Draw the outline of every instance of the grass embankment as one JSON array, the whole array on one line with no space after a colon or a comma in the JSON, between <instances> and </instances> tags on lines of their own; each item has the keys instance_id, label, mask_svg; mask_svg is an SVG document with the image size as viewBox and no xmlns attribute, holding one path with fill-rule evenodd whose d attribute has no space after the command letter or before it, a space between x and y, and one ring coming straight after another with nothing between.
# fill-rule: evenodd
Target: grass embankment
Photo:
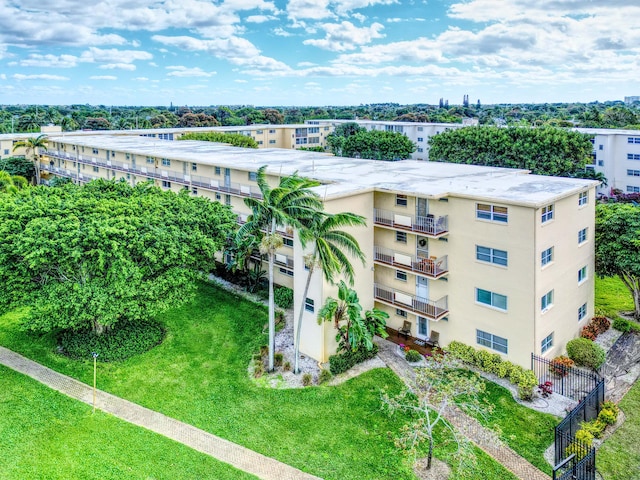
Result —
<instances>
[{"instance_id":1,"label":"grass embankment","mask_svg":"<svg viewBox=\"0 0 640 480\"><path fill-rule=\"evenodd\" d=\"M602 311L605 315L613 320L618 317L618 312L631 311L635 310L633 300L629 291L618 277L607 277L601 278L596 276L595 281L595 304L596 308Z\"/></svg>"},{"instance_id":2,"label":"grass embankment","mask_svg":"<svg viewBox=\"0 0 640 480\"><path fill-rule=\"evenodd\" d=\"M274 390L257 387L246 375L251 356L266 340L264 326L267 320L266 310L214 286L202 284L196 298L185 306L162 315L160 319L167 327L167 336L163 344L144 354L124 361L98 365L98 387L175 418L326 479L413 479L414 475L404 464L393 444L393 438L406 418L386 416L381 410L380 388L396 392L402 387L400 380L388 369L373 370L336 387L316 387L293 390ZM61 372L90 384L92 380L92 361L75 361L55 354L55 339L49 335L35 338L18 330L19 312L0 318L0 344ZM455 479L514 479L500 464L478 451L478 463L474 469L463 472L452 471ZM91 449L78 447L78 455L69 462L92 463ZM38 456L46 454L47 446L33 443L32 462L39 464ZM23 426L13 426L21 436L30 435L30 422L26 417ZM20 398L12 394L7 409ZM194 478L226 478L212 474ZM438 450L437 455L446 458L446 450ZM46 421L57 422L54 414ZM95 442L105 448L104 439ZM144 477L141 470L135 474Z\"/></svg>"}]
</instances>

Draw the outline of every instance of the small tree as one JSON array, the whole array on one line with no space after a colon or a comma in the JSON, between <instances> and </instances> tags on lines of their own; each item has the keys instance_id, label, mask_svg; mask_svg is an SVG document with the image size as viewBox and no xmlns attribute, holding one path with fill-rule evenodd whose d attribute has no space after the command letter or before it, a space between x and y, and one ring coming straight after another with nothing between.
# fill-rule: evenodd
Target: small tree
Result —
<instances>
[{"instance_id":1,"label":"small tree","mask_svg":"<svg viewBox=\"0 0 640 480\"><path fill-rule=\"evenodd\" d=\"M42 134L36 137L32 137L22 140L17 141L13 146L13 152L21 148L25 148L25 155L28 156L31 152L35 171L35 181L37 186L40 182L40 175L38 149L42 148L46 150L48 142L46 135Z\"/></svg>"},{"instance_id":2,"label":"small tree","mask_svg":"<svg viewBox=\"0 0 640 480\"><path fill-rule=\"evenodd\" d=\"M411 422L403 427L399 436L396 440L396 446L415 462L419 446L424 442L428 443L427 469L431 468L433 453L436 443L436 428L442 428L450 433L450 438L443 442L454 442L457 446L455 455L459 461L468 461L474 458L470 443L465 434L446 421L446 417L453 417L462 410L480 413L486 412L491 407L480 402L479 397L485 390L485 385L478 375L465 370L461 370L459 361L447 355L435 354L427 359L427 367L416 369L416 376L406 391L394 397L383 391L383 404L392 415L396 410L411 413Z\"/></svg>"}]
</instances>

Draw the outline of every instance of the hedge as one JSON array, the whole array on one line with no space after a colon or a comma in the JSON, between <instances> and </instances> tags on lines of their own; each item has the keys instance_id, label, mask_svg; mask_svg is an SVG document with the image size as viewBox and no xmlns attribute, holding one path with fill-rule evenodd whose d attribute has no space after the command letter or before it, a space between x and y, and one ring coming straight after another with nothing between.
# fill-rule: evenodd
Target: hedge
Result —
<instances>
[{"instance_id":1,"label":"hedge","mask_svg":"<svg viewBox=\"0 0 640 480\"><path fill-rule=\"evenodd\" d=\"M331 374L334 375L345 372L355 365L374 357L378 352L378 347L375 343L370 351L363 348L353 352L351 351L329 356L330 370Z\"/></svg>"},{"instance_id":2,"label":"hedge","mask_svg":"<svg viewBox=\"0 0 640 480\"><path fill-rule=\"evenodd\" d=\"M491 353L485 350L478 350L461 342L453 341L448 346L446 351L457 358L466 363L474 366L485 372L494 374L501 378L506 378L518 388L518 394L521 399L526 400L530 400L533 396L534 389L538 384L538 380L533 371L524 369L524 368L509 361L504 361L500 355Z\"/></svg>"},{"instance_id":3,"label":"hedge","mask_svg":"<svg viewBox=\"0 0 640 480\"><path fill-rule=\"evenodd\" d=\"M589 339L585 338L576 338L568 342L566 347L569 358L575 361L577 365L584 366L596 370L603 364L606 358L606 354L603 348Z\"/></svg>"}]
</instances>

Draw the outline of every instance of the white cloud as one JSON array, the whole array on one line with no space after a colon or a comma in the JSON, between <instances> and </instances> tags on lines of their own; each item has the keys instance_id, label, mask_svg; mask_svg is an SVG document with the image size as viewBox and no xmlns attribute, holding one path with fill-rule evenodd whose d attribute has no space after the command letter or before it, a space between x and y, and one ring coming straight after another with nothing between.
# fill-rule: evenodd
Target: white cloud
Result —
<instances>
[{"instance_id":1,"label":"white cloud","mask_svg":"<svg viewBox=\"0 0 640 480\"><path fill-rule=\"evenodd\" d=\"M241 83L245 84L249 82L248 81L243 79L235 79L234 82L237 83Z\"/></svg>"},{"instance_id":2,"label":"white cloud","mask_svg":"<svg viewBox=\"0 0 640 480\"><path fill-rule=\"evenodd\" d=\"M324 39L309 39L302 42L306 45L312 45L326 50L337 51L341 51L354 50L357 46L368 44L374 39L382 38L386 35L381 34L380 30L384 29L383 25L379 23L375 23L368 27L357 28L350 22L344 21L339 24L323 24L319 26L327 33Z\"/></svg>"},{"instance_id":3,"label":"white cloud","mask_svg":"<svg viewBox=\"0 0 640 480\"><path fill-rule=\"evenodd\" d=\"M294 20L306 19L317 20L328 18L335 18L335 15L329 11L329 0L289 0L287 7L288 18Z\"/></svg>"},{"instance_id":4,"label":"white cloud","mask_svg":"<svg viewBox=\"0 0 640 480\"><path fill-rule=\"evenodd\" d=\"M102 69L119 69L123 70L134 71L136 70L136 66L134 64L124 63L118 63L114 64L108 64L100 65L99 68Z\"/></svg>"},{"instance_id":5,"label":"white cloud","mask_svg":"<svg viewBox=\"0 0 640 480\"><path fill-rule=\"evenodd\" d=\"M129 63L142 60L150 60L154 57L151 53L137 50L102 49L94 47L90 47L89 49L83 52L80 57L80 61L89 62L101 62L118 64Z\"/></svg>"},{"instance_id":6,"label":"white cloud","mask_svg":"<svg viewBox=\"0 0 640 480\"><path fill-rule=\"evenodd\" d=\"M145 77L136 77L132 79L135 81L149 81L149 78Z\"/></svg>"},{"instance_id":7,"label":"white cloud","mask_svg":"<svg viewBox=\"0 0 640 480\"><path fill-rule=\"evenodd\" d=\"M166 69L171 71L166 76L183 78L186 77L210 77L216 74L216 72L206 72L198 67L190 68L183 66L167 66Z\"/></svg>"},{"instance_id":8,"label":"white cloud","mask_svg":"<svg viewBox=\"0 0 640 480\"><path fill-rule=\"evenodd\" d=\"M246 17L245 21L249 23L259 23L257 24L264 23L270 21L276 20L279 19L275 16L271 15L253 15Z\"/></svg>"},{"instance_id":9,"label":"white cloud","mask_svg":"<svg viewBox=\"0 0 640 480\"><path fill-rule=\"evenodd\" d=\"M367 18L366 16L360 13L353 13L351 16L360 22L363 23Z\"/></svg>"},{"instance_id":10,"label":"white cloud","mask_svg":"<svg viewBox=\"0 0 640 480\"><path fill-rule=\"evenodd\" d=\"M0 80L6 80L7 78L6 74L0 74Z\"/></svg>"},{"instance_id":11,"label":"white cloud","mask_svg":"<svg viewBox=\"0 0 640 480\"><path fill-rule=\"evenodd\" d=\"M117 80L118 77L114 76L106 75L102 75L104 76L90 76L89 78L92 80L106 80L113 81Z\"/></svg>"},{"instance_id":12,"label":"white cloud","mask_svg":"<svg viewBox=\"0 0 640 480\"><path fill-rule=\"evenodd\" d=\"M277 27L273 29L273 33L278 36L287 37L294 35L287 31L286 31L280 27Z\"/></svg>"},{"instance_id":13,"label":"white cloud","mask_svg":"<svg viewBox=\"0 0 640 480\"><path fill-rule=\"evenodd\" d=\"M57 75L41 74L28 75L22 74L14 74L11 78L18 80L44 80L65 81L70 79L67 77Z\"/></svg>"},{"instance_id":14,"label":"white cloud","mask_svg":"<svg viewBox=\"0 0 640 480\"><path fill-rule=\"evenodd\" d=\"M64 54L58 56L51 54L31 54L27 57L15 63L22 67L58 68L71 68L76 66L78 62L78 57L72 55Z\"/></svg>"}]
</instances>

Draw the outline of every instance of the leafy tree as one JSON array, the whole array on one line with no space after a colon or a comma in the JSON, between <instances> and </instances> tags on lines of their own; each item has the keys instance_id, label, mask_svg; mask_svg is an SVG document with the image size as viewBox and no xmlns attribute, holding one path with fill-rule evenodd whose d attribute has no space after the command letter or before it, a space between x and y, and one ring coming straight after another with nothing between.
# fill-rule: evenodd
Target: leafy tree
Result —
<instances>
[{"instance_id":1,"label":"leafy tree","mask_svg":"<svg viewBox=\"0 0 640 480\"><path fill-rule=\"evenodd\" d=\"M115 327L121 322L147 319L166 309L182 304L195 290L195 280L214 263L214 254L221 250L225 239L236 226L236 216L228 207L184 192L178 195L141 183L132 188L125 182L97 180L84 186L69 184L56 188L39 187L0 197L0 281L0 310L22 306L30 307L24 325L29 330L44 332L62 329L80 330L91 328L97 335Z\"/></svg>"},{"instance_id":2,"label":"leafy tree","mask_svg":"<svg viewBox=\"0 0 640 480\"><path fill-rule=\"evenodd\" d=\"M192 140L216 142L223 143L227 143L237 147L252 148L258 148L257 142L251 137L239 134L218 132L205 132L201 133L191 132L180 136L179 140Z\"/></svg>"},{"instance_id":3,"label":"leafy tree","mask_svg":"<svg viewBox=\"0 0 640 480\"><path fill-rule=\"evenodd\" d=\"M360 131L346 138L342 147L342 156L351 157L391 161L409 158L416 149L416 145L405 135L399 132L395 132L372 130L374 131Z\"/></svg>"},{"instance_id":4,"label":"leafy tree","mask_svg":"<svg viewBox=\"0 0 640 480\"><path fill-rule=\"evenodd\" d=\"M342 279L338 284L338 298L328 297L318 314L318 323L326 322L333 322L334 327L337 331L336 338L340 352L354 352L362 349L369 350L373 349L373 339L376 334L383 337L387 336L385 327L388 313L375 309L362 315L362 308L356 291L350 288Z\"/></svg>"},{"instance_id":5,"label":"leafy tree","mask_svg":"<svg viewBox=\"0 0 640 480\"><path fill-rule=\"evenodd\" d=\"M445 419L449 416L455 416L459 410L472 411L482 414L490 407L481 403L479 397L485 392L485 385L476 373L460 369L460 363L449 355L433 354L427 361L427 367L416 369L416 378L411 381L409 388L399 395L391 396L387 393L383 393L383 404L391 414L399 411L410 412L412 421L401 430L401 434L396 440L396 445L415 463L420 444L428 442L427 470L431 468L435 441L435 434L437 427L448 431L450 440L446 440L442 443L453 442L457 447L454 455L462 462L474 461L473 446L463 432L459 431ZM494 442L500 441L495 437Z\"/></svg>"},{"instance_id":6,"label":"leafy tree","mask_svg":"<svg viewBox=\"0 0 640 480\"><path fill-rule=\"evenodd\" d=\"M588 135L566 130L547 127L539 128L512 127L506 128L480 126L482 127L468 127L447 131L430 138L430 147L429 156L431 161L437 161L525 169L529 170L536 174L562 176L571 176L578 172L584 171L584 167L589 160L593 148Z\"/></svg>"},{"instance_id":7,"label":"leafy tree","mask_svg":"<svg viewBox=\"0 0 640 480\"><path fill-rule=\"evenodd\" d=\"M634 301L634 317L640 321L640 207L627 203L607 203L596 205L595 262L596 273L601 276L618 276L631 293Z\"/></svg>"},{"instance_id":8,"label":"leafy tree","mask_svg":"<svg viewBox=\"0 0 640 480\"><path fill-rule=\"evenodd\" d=\"M18 175L25 178L30 181L35 177L35 168L33 162L23 157L8 157L0 160L0 170L4 171L12 175Z\"/></svg>"},{"instance_id":9,"label":"leafy tree","mask_svg":"<svg viewBox=\"0 0 640 480\"><path fill-rule=\"evenodd\" d=\"M39 148L47 149L48 142L47 135L42 134L35 137L30 137L24 140L17 141L13 146L14 153L17 149L24 148L25 150L25 156L29 156L31 153L35 174L35 184L39 186L40 180L39 157L38 152Z\"/></svg>"},{"instance_id":10,"label":"leafy tree","mask_svg":"<svg viewBox=\"0 0 640 480\"><path fill-rule=\"evenodd\" d=\"M28 187L28 181L23 177L9 174L9 173L0 170L0 193L15 193L19 190Z\"/></svg>"},{"instance_id":11,"label":"leafy tree","mask_svg":"<svg viewBox=\"0 0 640 480\"><path fill-rule=\"evenodd\" d=\"M252 198L247 198L243 201L252 211L245 224L240 227L236 237L239 242L245 235L253 235L257 230L266 232L260 243L260 252L268 255L269 293L269 371L273 371L274 367L275 335L274 271L274 259L275 253L283 244L283 239L277 232L277 226L299 228L306 220L314 217L322 208L322 203L317 194L312 191L311 187L317 186L316 182L300 177L296 174L281 178L278 187L272 188L266 180L266 165L258 168L256 180L262 195L262 199Z\"/></svg>"},{"instance_id":12,"label":"leafy tree","mask_svg":"<svg viewBox=\"0 0 640 480\"><path fill-rule=\"evenodd\" d=\"M313 242L313 249L311 253L305 256L304 260L308 270L304 292L302 298L306 299L314 270L318 269L322 271L327 282L334 283L335 276L341 273L346 277L350 285L353 285L353 268L347 254L360 260L364 263L365 257L356 239L350 234L341 230L340 228L367 225L364 217L351 213L342 213L331 215L319 213L312 218L299 231L299 237L304 249L309 242ZM304 306L304 301L300 307L295 341L294 368L294 373L299 373L299 352Z\"/></svg>"}]
</instances>

